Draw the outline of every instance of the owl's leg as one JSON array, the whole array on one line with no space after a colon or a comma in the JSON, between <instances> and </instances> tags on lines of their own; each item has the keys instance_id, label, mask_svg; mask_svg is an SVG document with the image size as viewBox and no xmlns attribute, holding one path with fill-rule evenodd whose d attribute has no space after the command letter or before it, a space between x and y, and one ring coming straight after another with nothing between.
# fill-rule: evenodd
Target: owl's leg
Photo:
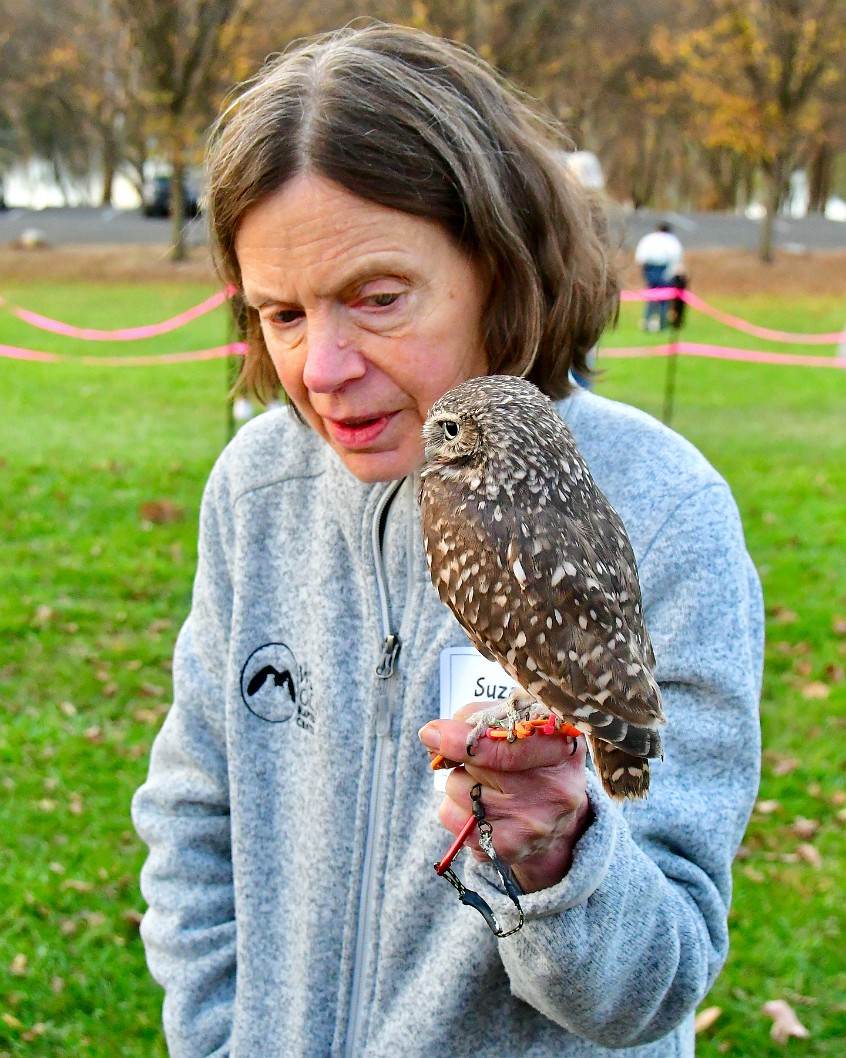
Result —
<instances>
[{"instance_id":1,"label":"owl's leg","mask_svg":"<svg viewBox=\"0 0 846 1058\"><path fill-rule=\"evenodd\" d=\"M506 729L508 741L512 742L521 735L517 726L527 721L549 717L549 710L520 687L516 687L502 703L497 703L468 717L466 722L472 727L467 739L467 752L472 753L481 737L486 734L489 727Z\"/></svg>"}]
</instances>

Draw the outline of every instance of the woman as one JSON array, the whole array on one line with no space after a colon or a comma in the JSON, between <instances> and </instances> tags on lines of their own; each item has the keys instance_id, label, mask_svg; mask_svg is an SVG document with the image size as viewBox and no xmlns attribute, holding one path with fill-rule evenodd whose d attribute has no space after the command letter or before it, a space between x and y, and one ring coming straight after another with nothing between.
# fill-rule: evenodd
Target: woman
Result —
<instances>
[{"instance_id":1,"label":"woman","mask_svg":"<svg viewBox=\"0 0 846 1058\"><path fill-rule=\"evenodd\" d=\"M762 605L737 514L725 483L687 443L639 412L572 389L570 368L585 372L585 355L615 312L618 292L599 233L602 224L544 147L552 133L477 57L455 46L400 27L370 26L304 42L270 63L222 116L210 144L208 210L220 274L243 292L249 348L244 380L264 398L281 384L291 408L265 414L238 434L214 468L203 502L193 607L176 645L173 703L132 810L139 833L151 847L141 880L150 907L141 926L152 974L165 987L164 1026L172 1056L603 1055L611 1047L632 1056L692 1054L692 1013L725 960L731 863L757 789ZM597 480L624 519L640 564L646 613L668 714L666 760L653 768L652 795L619 811L586 768L583 752L537 737L505 751L484 739L471 761L461 720L439 718L439 668L467 639L438 600L426 573L415 498L422 455L420 427L432 402L457 382L487 372L524 374L555 398ZM438 798L420 741L463 763L450 777L439 819L455 833L470 813L470 786L480 782L495 845L525 891L523 930L500 942L432 871L448 834L438 825ZM467 881L494 907L504 906L497 876L484 863L466 866Z\"/></svg>"}]
</instances>

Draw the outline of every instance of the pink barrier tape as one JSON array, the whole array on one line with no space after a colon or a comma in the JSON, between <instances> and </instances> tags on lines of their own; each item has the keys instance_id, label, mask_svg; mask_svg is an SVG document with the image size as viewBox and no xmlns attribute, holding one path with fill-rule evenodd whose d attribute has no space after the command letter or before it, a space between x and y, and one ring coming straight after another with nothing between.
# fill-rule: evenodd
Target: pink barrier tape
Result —
<instances>
[{"instance_id":1,"label":"pink barrier tape","mask_svg":"<svg viewBox=\"0 0 846 1058\"><path fill-rule=\"evenodd\" d=\"M63 359L60 355L39 351L24 349L0 344L0 356L6 358L24 360L47 362L59 362Z\"/></svg>"},{"instance_id":2,"label":"pink barrier tape","mask_svg":"<svg viewBox=\"0 0 846 1058\"><path fill-rule=\"evenodd\" d=\"M153 366L216 359L234 355L245 355L246 343L232 343L227 345L202 350L156 355L118 357L104 356L70 356L9 346L0 344L0 358L5 358L41 362L81 364L87 366L129 367L136 366Z\"/></svg>"},{"instance_id":3,"label":"pink barrier tape","mask_svg":"<svg viewBox=\"0 0 846 1058\"><path fill-rule=\"evenodd\" d=\"M64 336L94 341L122 341L143 339L170 332L219 307L235 292L235 288L230 287L216 293L201 303L183 312L172 318L156 324L113 330L100 330L88 328L81 328L14 306L0 295L0 302L7 310L18 318L37 328Z\"/></svg>"},{"instance_id":4,"label":"pink barrier tape","mask_svg":"<svg viewBox=\"0 0 846 1058\"><path fill-rule=\"evenodd\" d=\"M621 301L663 301L679 297L693 308L733 328L758 337L789 344L836 344L846 338L846 331L820 334L805 334L780 331L756 325L718 309L690 291L669 287L633 291L625 290L621 292Z\"/></svg>"},{"instance_id":5,"label":"pink barrier tape","mask_svg":"<svg viewBox=\"0 0 846 1058\"><path fill-rule=\"evenodd\" d=\"M658 346L606 348L599 347L599 356L609 358L664 357L677 354L690 356L779 365L846 369L846 358L778 353L748 350L682 341Z\"/></svg>"},{"instance_id":6,"label":"pink barrier tape","mask_svg":"<svg viewBox=\"0 0 846 1058\"><path fill-rule=\"evenodd\" d=\"M76 327L13 305L0 295L0 304L17 317L35 327L64 336L94 341L138 340L170 332L217 308L237 292L237 288L230 286L197 305L172 318L156 324L112 330L102 330ZM679 297L692 307L729 326L757 337L790 344L836 344L846 339L846 331L820 334L807 334L786 332L756 325L716 308L692 292L672 287L621 291L621 300L626 302L645 301L663 301Z\"/></svg>"}]
</instances>

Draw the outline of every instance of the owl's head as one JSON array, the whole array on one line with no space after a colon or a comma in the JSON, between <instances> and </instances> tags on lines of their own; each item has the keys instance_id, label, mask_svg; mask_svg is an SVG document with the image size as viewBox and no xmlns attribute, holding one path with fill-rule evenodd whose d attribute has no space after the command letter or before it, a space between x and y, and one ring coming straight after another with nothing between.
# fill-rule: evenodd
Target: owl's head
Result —
<instances>
[{"instance_id":1,"label":"owl's head","mask_svg":"<svg viewBox=\"0 0 846 1058\"><path fill-rule=\"evenodd\" d=\"M438 401L429 414L423 428L423 438L426 462L430 465L468 464L474 462L474 456L481 454L483 440L481 425L470 410L447 407L438 409L442 401Z\"/></svg>"},{"instance_id":2,"label":"owl's head","mask_svg":"<svg viewBox=\"0 0 846 1058\"><path fill-rule=\"evenodd\" d=\"M462 383L446 393L432 406L423 428L423 437L427 465L423 475L435 469L449 468L455 473L464 468L482 468L484 464L489 470L501 460L512 464L536 446L537 437L534 432L539 423L547 419L560 422L549 400L531 383L513 376L494 375L474 378Z\"/></svg>"}]
</instances>

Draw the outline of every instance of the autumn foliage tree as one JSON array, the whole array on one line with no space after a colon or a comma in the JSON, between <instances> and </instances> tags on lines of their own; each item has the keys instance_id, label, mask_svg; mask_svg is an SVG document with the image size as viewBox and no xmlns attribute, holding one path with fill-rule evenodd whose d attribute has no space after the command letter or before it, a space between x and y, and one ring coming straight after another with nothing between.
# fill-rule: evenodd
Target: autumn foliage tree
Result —
<instances>
[{"instance_id":1,"label":"autumn foliage tree","mask_svg":"<svg viewBox=\"0 0 846 1058\"><path fill-rule=\"evenodd\" d=\"M113 174L120 169L139 187L150 154L171 164L174 256L184 255L182 180L186 166L201 159L205 132L230 88L299 36L339 27L363 16L416 26L470 45L564 121L576 145L600 156L611 196L636 207L738 209L764 189L768 216L762 228L762 254L771 257L773 221L795 167L807 168L812 208L821 209L837 185L838 161L846 161L846 0L533 0L212 0L0 0L0 159L39 157L50 161L60 182L67 175L103 172L103 201L109 201Z\"/></svg>"},{"instance_id":2,"label":"autumn foliage tree","mask_svg":"<svg viewBox=\"0 0 846 1058\"><path fill-rule=\"evenodd\" d=\"M810 147L821 138L825 124L826 102L843 83L843 60L846 53L846 3L842 0L716 0L710 22L673 40L660 28L655 35L656 52L676 76L670 94L685 101L684 122L688 131L699 138L707 150L726 151L755 165L764 176L766 215L761 234L760 255L765 262L772 259L773 223L794 168L809 159Z\"/></svg>"}]
</instances>

